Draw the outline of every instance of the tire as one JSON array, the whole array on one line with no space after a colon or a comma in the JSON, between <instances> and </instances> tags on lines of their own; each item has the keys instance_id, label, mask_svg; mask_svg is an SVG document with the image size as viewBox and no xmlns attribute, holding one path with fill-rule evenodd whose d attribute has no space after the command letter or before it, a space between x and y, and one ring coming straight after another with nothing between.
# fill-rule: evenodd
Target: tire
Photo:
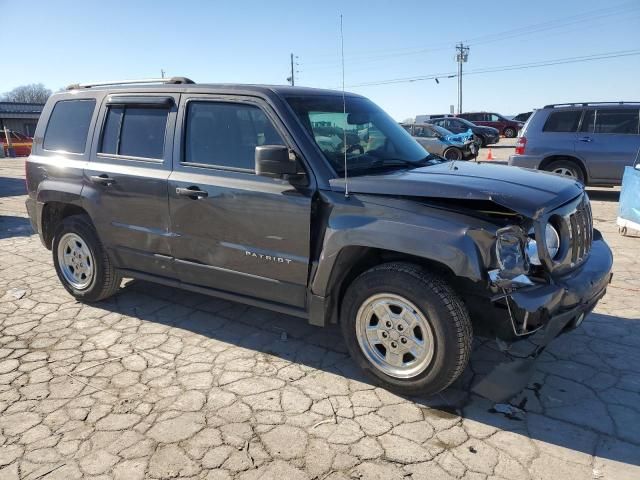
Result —
<instances>
[{"instance_id":1,"label":"tire","mask_svg":"<svg viewBox=\"0 0 640 480\"><path fill-rule=\"evenodd\" d=\"M444 158L448 160L462 160L463 158L463 154L461 150L455 147L451 147L447 149L443 152L443 154Z\"/></svg>"},{"instance_id":2,"label":"tire","mask_svg":"<svg viewBox=\"0 0 640 480\"><path fill-rule=\"evenodd\" d=\"M504 136L507 138L515 138L517 134L517 132L514 128L510 127L506 127L504 131Z\"/></svg>"},{"instance_id":3,"label":"tire","mask_svg":"<svg viewBox=\"0 0 640 480\"><path fill-rule=\"evenodd\" d=\"M568 160L561 160L552 162L545 167L544 170L561 175L568 177L573 178L584 184L585 180L583 172L581 168L575 162Z\"/></svg>"},{"instance_id":4,"label":"tire","mask_svg":"<svg viewBox=\"0 0 640 480\"><path fill-rule=\"evenodd\" d=\"M65 289L78 300L85 302L95 302L113 295L119 288L121 281L121 277L117 272L98 237L96 232L88 216L84 215L72 215L64 219L57 227L54 233L52 249L54 265L59 278Z\"/></svg>"},{"instance_id":5,"label":"tire","mask_svg":"<svg viewBox=\"0 0 640 480\"><path fill-rule=\"evenodd\" d=\"M384 387L402 394L433 394L443 390L456 380L464 370L469 360L473 334L468 312L462 300L444 280L414 264L404 263L387 263L375 267L365 272L355 279L348 288L341 306L341 328L348 349L355 362L377 383ZM422 349L414 348L415 355L405 351L410 347L419 347L421 338ZM413 320L418 327L411 327L403 319ZM388 363L387 358L396 360ZM376 312L381 312L378 319Z\"/></svg>"}]
</instances>

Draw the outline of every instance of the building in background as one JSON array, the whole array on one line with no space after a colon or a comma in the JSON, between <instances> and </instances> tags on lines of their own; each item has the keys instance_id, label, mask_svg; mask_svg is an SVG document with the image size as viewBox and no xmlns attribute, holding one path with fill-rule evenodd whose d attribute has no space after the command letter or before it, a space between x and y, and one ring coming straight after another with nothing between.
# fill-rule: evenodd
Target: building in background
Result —
<instances>
[{"instance_id":1,"label":"building in background","mask_svg":"<svg viewBox=\"0 0 640 480\"><path fill-rule=\"evenodd\" d=\"M44 104L8 102L0 102L0 129L4 129L5 125L10 130L32 137L34 135L38 119L43 110Z\"/></svg>"}]
</instances>

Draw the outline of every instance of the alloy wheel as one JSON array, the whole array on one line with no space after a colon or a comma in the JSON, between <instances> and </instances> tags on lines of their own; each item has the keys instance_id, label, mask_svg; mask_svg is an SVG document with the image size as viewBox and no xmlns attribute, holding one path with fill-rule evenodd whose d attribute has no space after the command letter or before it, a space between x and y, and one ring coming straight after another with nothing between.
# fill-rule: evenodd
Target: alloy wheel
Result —
<instances>
[{"instance_id":1,"label":"alloy wheel","mask_svg":"<svg viewBox=\"0 0 640 480\"><path fill-rule=\"evenodd\" d=\"M84 239L75 233L67 233L63 235L58 244L57 254L60 270L65 280L74 288L78 290L86 289L90 285L95 273L95 264L93 256Z\"/></svg>"},{"instance_id":2,"label":"alloy wheel","mask_svg":"<svg viewBox=\"0 0 640 480\"><path fill-rule=\"evenodd\" d=\"M434 338L432 328L427 318L412 302L401 296L388 293L374 295L365 300L357 312L356 321L356 332L359 345L366 358L375 368L392 377L399 378L411 378L421 373L429 366L434 354Z\"/></svg>"}]
</instances>

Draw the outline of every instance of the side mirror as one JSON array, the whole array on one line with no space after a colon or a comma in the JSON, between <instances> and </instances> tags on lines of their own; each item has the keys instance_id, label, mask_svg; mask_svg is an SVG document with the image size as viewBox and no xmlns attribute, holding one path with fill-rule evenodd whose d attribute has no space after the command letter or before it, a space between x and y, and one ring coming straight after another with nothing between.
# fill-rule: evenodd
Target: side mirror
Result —
<instances>
[{"instance_id":1,"label":"side mirror","mask_svg":"<svg viewBox=\"0 0 640 480\"><path fill-rule=\"evenodd\" d=\"M295 159L291 157L288 147L280 145L264 145L255 147L255 170L257 175L275 178L281 178L287 175L295 175L297 172L297 163Z\"/></svg>"}]
</instances>

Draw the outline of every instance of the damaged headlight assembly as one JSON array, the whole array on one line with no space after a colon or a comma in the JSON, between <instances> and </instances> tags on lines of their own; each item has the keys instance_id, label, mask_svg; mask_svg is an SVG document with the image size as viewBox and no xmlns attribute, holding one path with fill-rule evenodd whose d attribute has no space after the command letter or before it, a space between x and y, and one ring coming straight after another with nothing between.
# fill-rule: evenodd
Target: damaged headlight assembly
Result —
<instances>
[{"instance_id":1,"label":"damaged headlight assembly","mask_svg":"<svg viewBox=\"0 0 640 480\"><path fill-rule=\"evenodd\" d=\"M521 227L513 225L499 229L496 233L496 256L499 268L489 272L491 281L498 286L505 286L509 284L513 286L520 286L533 285L528 275L531 266L541 266L542 262L540 257L539 246L536 240L533 227L526 233ZM545 244L548 255L553 260L559 255L561 245L559 232L550 222L545 225Z\"/></svg>"},{"instance_id":2,"label":"damaged headlight assembly","mask_svg":"<svg viewBox=\"0 0 640 480\"><path fill-rule=\"evenodd\" d=\"M530 285L532 283L526 275L529 271L530 266L526 253L526 244L527 236L523 230L518 226L513 225L499 229L496 233L495 253L499 268L489 272L490 280L497 285L501 285L505 283L514 284Z\"/></svg>"}]
</instances>

